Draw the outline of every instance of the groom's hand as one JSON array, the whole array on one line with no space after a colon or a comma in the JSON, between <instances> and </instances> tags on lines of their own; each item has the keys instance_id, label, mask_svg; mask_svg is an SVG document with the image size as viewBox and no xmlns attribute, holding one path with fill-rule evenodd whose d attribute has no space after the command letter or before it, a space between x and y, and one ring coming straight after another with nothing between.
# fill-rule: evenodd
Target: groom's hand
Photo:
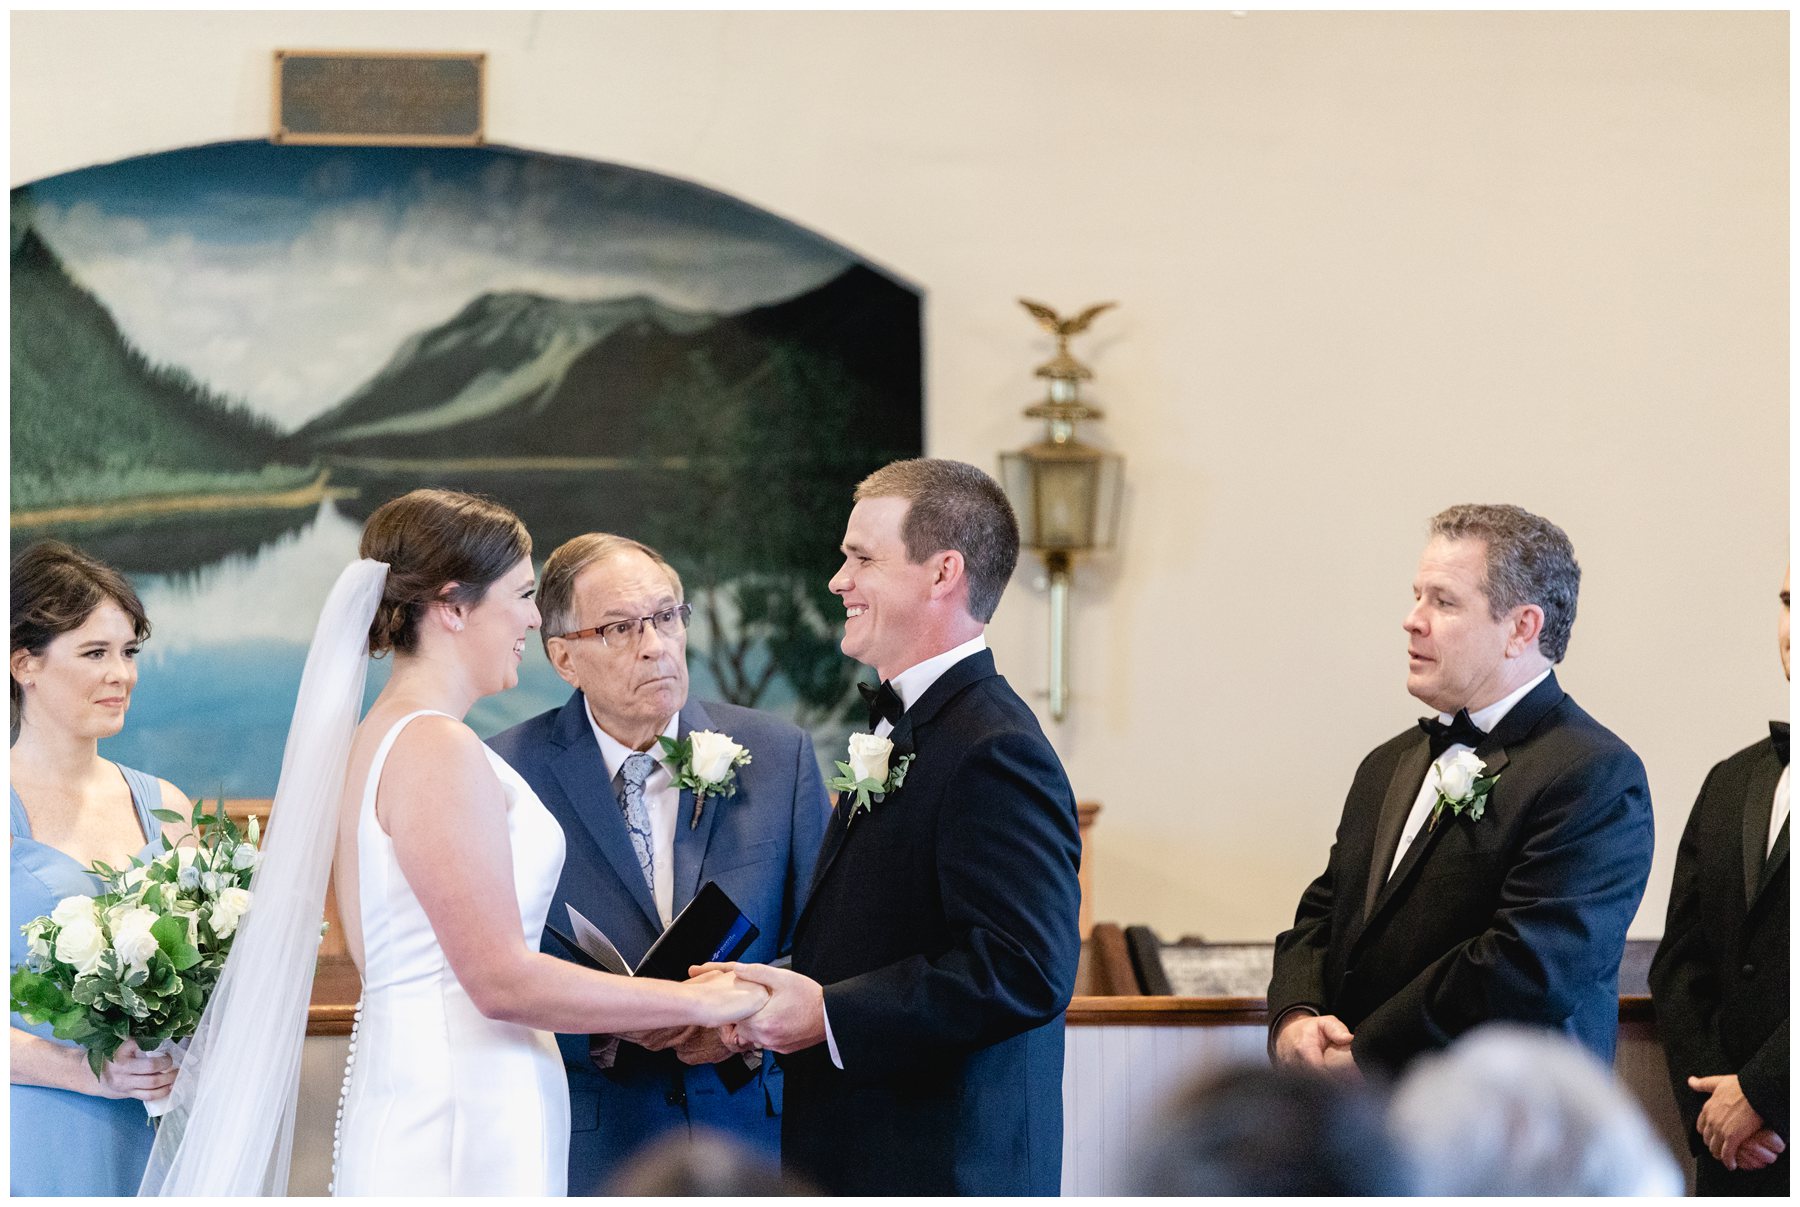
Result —
<instances>
[{"instance_id":1,"label":"groom's hand","mask_svg":"<svg viewBox=\"0 0 1800 1207\"><path fill-rule=\"evenodd\" d=\"M765 1047L783 1055L825 1042L825 1019L822 987L810 978L790 970L755 964L726 963L697 966L690 969L690 976L714 970L735 972L739 979L761 985L769 991L769 1000L762 1009L745 1019L720 1029L723 1042L734 1052L746 1052Z\"/></svg>"}]
</instances>

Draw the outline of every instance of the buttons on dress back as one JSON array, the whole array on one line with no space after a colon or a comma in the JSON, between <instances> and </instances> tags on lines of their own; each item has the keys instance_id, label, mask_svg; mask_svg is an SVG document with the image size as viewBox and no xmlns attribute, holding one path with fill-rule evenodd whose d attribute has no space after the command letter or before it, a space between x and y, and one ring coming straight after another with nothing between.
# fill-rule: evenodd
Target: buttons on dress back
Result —
<instances>
[{"instance_id":1,"label":"buttons on dress back","mask_svg":"<svg viewBox=\"0 0 1800 1207\"><path fill-rule=\"evenodd\" d=\"M353 1014L353 1020L334 1125L332 1151L332 1177L328 1189L328 1194L335 1194L341 1143L342 1124L346 1101L353 1074L359 1029L363 1011L363 1000L359 998Z\"/></svg>"}]
</instances>

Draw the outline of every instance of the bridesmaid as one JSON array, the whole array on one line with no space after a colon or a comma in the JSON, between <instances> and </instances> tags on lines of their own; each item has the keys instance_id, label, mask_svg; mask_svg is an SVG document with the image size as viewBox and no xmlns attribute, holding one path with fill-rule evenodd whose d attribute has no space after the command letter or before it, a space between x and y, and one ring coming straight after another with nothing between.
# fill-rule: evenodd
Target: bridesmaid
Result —
<instances>
[{"instance_id":1,"label":"bridesmaid","mask_svg":"<svg viewBox=\"0 0 1800 1207\"><path fill-rule=\"evenodd\" d=\"M11 568L11 966L23 965L27 949L19 927L69 895L99 893L100 883L82 869L97 859L118 868L132 855L150 856L160 832L152 808L188 809L184 796L169 783L100 758L96 741L120 732L137 677L136 656L151 627L133 587L116 570L66 545L44 540L19 553ZM33 1026L11 1015L11 1191L12 1195L135 1195L154 1134L141 1103L166 1096L175 1076L167 1056L142 1054L128 1041L96 1079L83 1049L51 1038L50 1024Z\"/></svg>"}]
</instances>

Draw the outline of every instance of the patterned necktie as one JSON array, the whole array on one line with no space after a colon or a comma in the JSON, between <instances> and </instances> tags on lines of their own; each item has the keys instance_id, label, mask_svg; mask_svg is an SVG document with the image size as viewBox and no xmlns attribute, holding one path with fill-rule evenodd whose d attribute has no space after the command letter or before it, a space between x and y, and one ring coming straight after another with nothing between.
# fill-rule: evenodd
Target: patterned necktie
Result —
<instances>
[{"instance_id":1,"label":"patterned necktie","mask_svg":"<svg viewBox=\"0 0 1800 1207\"><path fill-rule=\"evenodd\" d=\"M646 882L654 896L653 852L650 821L645 796L645 784L657 765L652 755L640 752L631 754L623 763L618 776L622 790L620 796L621 809L635 853Z\"/></svg>"}]
</instances>

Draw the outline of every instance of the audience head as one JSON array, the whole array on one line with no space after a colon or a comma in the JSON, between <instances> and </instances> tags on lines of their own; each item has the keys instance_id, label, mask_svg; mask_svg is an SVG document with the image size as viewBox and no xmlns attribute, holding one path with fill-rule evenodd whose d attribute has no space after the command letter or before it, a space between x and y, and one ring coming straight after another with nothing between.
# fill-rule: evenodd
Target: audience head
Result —
<instances>
[{"instance_id":1,"label":"audience head","mask_svg":"<svg viewBox=\"0 0 1800 1207\"><path fill-rule=\"evenodd\" d=\"M608 1194L637 1197L810 1196L818 1192L782 1171L776 1162L725 1134L699 1129L691 1137L677 1132L645 1147L614 1175Z\"/></svg>"},{"instance_id":2,"label":"audience head","mask_svg":"<svg viewBox=\"0 0 1800 1207\"><path fill-rule=\"evenodd\" d=\"M45 539L21 551L11 566L11 737L16 743L29 708L33 721L65 727L84 737L107 737L120 731L137 676L134 657L152 630L143 605L129 582L117 570L66 544Z\"/></svg>"},{"instance_id":3,"label":"audience head","mask_svg":"<svg viewBox=\"0 0 1800 1207\"><path fill-rule=\"evenodd\" d=\"M1492 1024L1470 1033L1445 1051L1420 1058L1400 1082L1390 1107L1390 1128L1397 1142L1411 1154L1420 1194L1448 1196L1493 1195L1673 1196L1684 1193L1684 1177L1635 1100L1590 1052L1558 1033L1508 1024Z\"/></svg>"},{"instance_id":4,"label":"audience head","mask_svg":"<svg viewBox=\"0 0 1800 1207\"><path fill-rule=\"evenodd\" d=\"M426 611L436 605L478 605L486 596L488 588L529 558L532 543L520 519L504 506L482 497L439 489L417 489L381 505L368 519L362 535L359 555L389 565L384 594L370 628L370 652L377 656L392 650L404 654L416 652Z\"/></svg>"},{"instance_id":5,"label":"audience head","mask_svg":"<svg viewBox=\"0 0 1800 1207\"><path fill-rule=\"evenodd\" d=\"M943 459L914 459L888 464L859 483L842 545L846 560L829 585L844 600L847 615L842 647L845 654L889 676L973 637L990 621L1017 562L1020 540L1018 523L1000 485L974 466Z\"/></svg>"},{"instance_id":6,"label":"audience head","mask_svg":"<svg viewBox=\"0 0 1800 1207\"><path fill-rule=\"evenodd\" d=\"M1414 581L1415 604L1403 624L1409 639L1408 692L1440 712L1476 711L1502 699L1565 656L1575 614L1580 572L1566 534L1557 525L1515 506L1466 504L1449 508L1431 519L1429 539Z\"/></svg>"},{"instance_id":7,"label":"audience head","mask_svg":"<svg viewBox=\"0 0 1800 1207\"><path fill-rule=\"evenodd\" d=\"M1172 1106L1151 1145L1136 1161L1134 1193L1163 1196L1277 1195L1310 1196L1404 1195L1410 1191L1409 1171L1385 1131L1380 1103L1369 1090L1305 1071L1245 1065L1197 1083Z\"/></svg>"},{"instance_id":8,"label":"audience head","mask_svg":"<svg viewBox=\"0 0 1800 1207\"><path fill-rule=\"evenodd\" d=\"M543 637L546 654L561 678L582 692L595 722L622 744L645 750L686 702L689 683L686 659L687 615L680 576L660 554L642 543L612 534L589 533L565 542L545 562L539 601L544 617Z\"/></svg>"}]
</instances>

